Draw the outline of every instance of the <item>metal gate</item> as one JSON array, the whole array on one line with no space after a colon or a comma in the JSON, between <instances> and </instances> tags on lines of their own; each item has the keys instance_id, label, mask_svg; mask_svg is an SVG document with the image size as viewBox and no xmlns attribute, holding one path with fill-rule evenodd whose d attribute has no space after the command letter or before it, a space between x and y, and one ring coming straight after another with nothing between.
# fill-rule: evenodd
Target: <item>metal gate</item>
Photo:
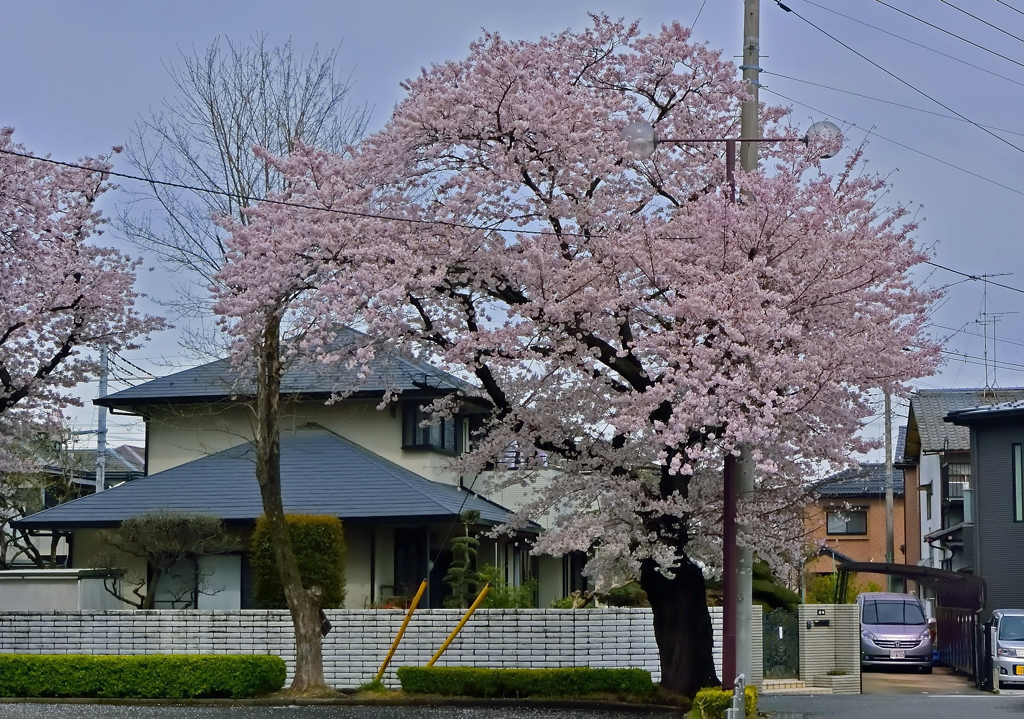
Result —
<instances>
[{"instance_id":1,"label":"metal gate","mask_svg":"<svg viewBox=\"0 0 1024 719\"><path fill-rule=\"evenodd\" d=\"M799 674L799 623L796 615L782 608L766 613L763 618L763 677L768 678L797 678Z\"/></svg>"},{"instance_id":2,"label":"metal gate","mask_svg":"<svg viewBox=\"0 0 1024 719\"><path fill-rule=\"evenodd\" d=\"M937 646L939 657L941 663L973 678L977 687L983 690L992 690L992 654L990 624L981 624L977 612L967 609L940 607L936 607L937 633Z\"/></svg>"}]
</instances>

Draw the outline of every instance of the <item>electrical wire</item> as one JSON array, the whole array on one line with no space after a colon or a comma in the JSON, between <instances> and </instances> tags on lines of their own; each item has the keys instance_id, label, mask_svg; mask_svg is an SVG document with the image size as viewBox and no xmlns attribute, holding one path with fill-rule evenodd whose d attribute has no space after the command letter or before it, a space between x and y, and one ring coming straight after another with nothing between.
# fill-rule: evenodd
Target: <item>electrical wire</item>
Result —
<instances>
[{"instance_id":1,"label":"electrical wire","mask_svg":"<svg viewBox=\"0 0 1024 719\"><path fill-rule=\"evenodd\" d=\"M708 0L703 0L700 8L694 20L691 24L690 29L692 31L702 13L707 1Z\"/></svg>"},{"instance_id":2,"label":"electrical wire","mask_svg":"<svg viewBox=\"0 0 1024 719\"><path fill-rule=\"evenodd\" d=\"M947 0L939 0L946 5L980 22L985 25L990 27L1018 41L1024 42L1024 38L1019 37L967 11L955 5Z\"/></svg>"},{"instance_id":3,"label":"electrical wire","mask_svg":"<svg viewBox=\"0 0 1024 719\"><path fill-rule=\"evenodd\" d=\"M804 0L804 2L859 24L870 28L915 46L999 78L1024 87L1024 82L1019 81L966 61L905 37L896 34L884 29L817 3L812 0Z\"/></svg>"},{"instance_id":4,"label":"electrical wire","mask_svg":"<svg viewBox=\"0 0 1024 719\"><path fill-rule=\"evenodd\" d=\"M913 90L941 107L963 119L1001 142L1020 152L1024 153L1024 149L1010 142L948 106L877 63L806 18L783 4L780 0L776 0L777 5L781 8L797 17L832 40L907 87ZM883 0L875 0L879 3Z\"/></svg>"},{"instance_id":5,"label":"electrical wire","mask_svg":"<svg viewBox=\"0 0 1024 719\"><path fill-rule=\"evenodd\" d=\"M1020 14L1024 16L1024 11L1012 6L1004 0L996 0L999 4L1003 5L1011 10Z\"/></svg>"},{"instance_id":6,"label":"electrical wire","mask_svg":"<svg viewBox=\"0 0 1024 719\"><path fill-rule=\"evenodd\" d=\"M970 355L949 350L940 350L940 354L968 364L991 367L995 369L1001 369L1005 371L1024 372L1024 366L1011 364L1000 360L991 359L985 360L985 358Z\"/></svg>"},{"instance_id":7,"label":"electrical wire","mask_svg":"<svg viewBox=\"0 0 1024 719\"><path fill-rule=\"evenodd\" d=\"M769 71L762 69L761 74L777 77L845 94L891 105L946 119L962 122L967 122L961 118L892 101L834 87L827 85ZM987 125L982 126L996 131L1024 137L1024 132L1019 132Z\"/></svg>"},{"instance_id":8,"label":"electrical wire","mask_svg":"<svg viewBox=\"0 0 1024 719\"><path fill-rule=\"evenodd\" d=\"M930 326L935 328L948 330L954 333L949 337L952 337L958 334L962 334L985 339L989 339L1003 343L1018 346L1024 347L1024 342L1018 342L1013 340L995 337L987 337L984 335L977 333L966 331L965 326L958 329L951 327L935 324L931 324Z\"/></svg>"},{"instance_id":9,"label":"electrical wire","mask_svg":"<svg viewBox=\"0 0 1024 719\"><path fill-rule=\"evenodd\" d=\"M925 264L962 276L975 281L983 281L991 285L1019 293L1024 294L1024 289L1019 288L995 282L983 276L967 273L957 270L929 261L924 261Z\"/></svg>"},{"instance_id":10,"label":"electrical wire","mask_svg":"<svg viewBox=\"0 0 1024 719\"><path fill-rule=\"evenodd\" d=\"M847 125L858 129L870 135L886 141L912 152L959 171L1002 188L1019 195L1024 196L1024 191L1012 187L954 164L935 156L924 152L878 133L872 128L865 128L852 121L842 119L833 113L828 113L810 105L798 101L774 90L764 87L762 91L770 93L783 99L811 110L816 113L828 115L837 119Z\"/></svg>"},{"instance_id":11,"label":"electrical wire","mask_svg":"<svg viewBox=\"0 0 1024 719\"><path fill-rule=\"evenodd\" d=\"M266 198L258 198L216 189L204 188L123 173L115 171L55 160L47 157L40 157L29 154L0 149L0 154L4 154L49 163L59 166L101 173L108 176L178 189L229 197L239 200L316 211L320 211L365 219L375 219L394 222L402 222L419 225L438 226L489 232L513 232L520 234L546 236L605 237L601 234L567 231L557 233L547 230L531 230L519 228L486 227L444 220L428 220L413 218L405 218L360 211L310 205ZM667 239L694 239L692 238L663 238Z\"/></svg>"},{"instance_id":12,"label":"electrical wire","mask_svg":"<svg viewBox=\"0 0 1024 719\"><path fill-rule=\"evenodd\" d=\"M142 373L142 375L150 377L155 379L155 376L124 357L118 353L114 353L114 356L119 360L127 364Z\"/></svg>"},{"instance_id":13,"label":"electrical wire","mask_svg":"<svg viewBox=\"0 0 1024 719\"><path fill-rule=\"evenodd\" d=\"M874 0L882 5L908 17L971 45L977 48L1001 58L1019 66L1024 67L1024 63L1013 59L963 37L943 28L887 3L882 0Z\"/></svg>"}]
</instances>

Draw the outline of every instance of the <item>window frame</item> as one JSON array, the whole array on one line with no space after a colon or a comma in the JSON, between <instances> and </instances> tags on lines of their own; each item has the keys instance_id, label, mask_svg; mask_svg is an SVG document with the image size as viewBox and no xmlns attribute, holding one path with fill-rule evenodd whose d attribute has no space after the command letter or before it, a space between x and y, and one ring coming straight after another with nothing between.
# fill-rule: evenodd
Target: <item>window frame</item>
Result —
<instances>
[{"instance_id":1,"label":"window frame","mask_svg":"<svg viewBox=\"0 0 1024 719\"><path fill-rule=\"evenodd\" d=\"M825 514L825 523L826 535L839 537L848 536L855 536L860 537L867 536L868 532L868 508L864 507L852 507L848 509L826 509ZM863 525L864 527L863 531L832 531L829 522L829 518L833 515L845 515L849 516L855 514L863 515L864 521ZM848 517L845 523L848 528L850 522Z\"/></svg>"},{"instance_id":2,"label":"window frame","mask_svg":"<svg viewBox=\"0 0 1024 719\"><path fill-rule=\"evenodd\" d=\"M425 426L421 423L430 419L430 413L424 410L419 402L412 401L403 403L401 408L402 414L402 449L406 451L433 451L457 457L465 451L466 441L466 418L461 415L446 416ZM448 433L451 433L451 445L446 446Z\"/></svg>"},{"instance_id":3,"label":"window frame","mask_svg":"<svg viewBox=\"0 0 1024 719\"><path fill-rule=\"evenodd\" d=\"M1024 522L1024 444L1020 443L1011 443L1011 468L1013 499L1013 522Z\"/></svg>"}]
</instances>

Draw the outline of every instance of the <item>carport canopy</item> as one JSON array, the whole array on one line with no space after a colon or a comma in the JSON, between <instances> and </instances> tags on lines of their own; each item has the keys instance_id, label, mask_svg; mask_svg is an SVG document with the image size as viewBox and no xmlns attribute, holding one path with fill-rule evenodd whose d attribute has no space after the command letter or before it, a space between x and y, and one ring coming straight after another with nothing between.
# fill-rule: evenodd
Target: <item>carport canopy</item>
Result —
<instances>
[{"instance_id":1,"label":"carport canopy","mask_svg":"<svg viewBox=\"0 0 1024 719\"><path fill-rule=\"evenodd\" d=\"M836 598L845 596L849 573L860 572L890 575L912 580L932 590L938 595L940 605L977 611L985 606L986 585L984 579L975 575L922 566L891 563L861 562L842 562L836 568L840 574L837 584Z\"/></svg>"}]
</instances>

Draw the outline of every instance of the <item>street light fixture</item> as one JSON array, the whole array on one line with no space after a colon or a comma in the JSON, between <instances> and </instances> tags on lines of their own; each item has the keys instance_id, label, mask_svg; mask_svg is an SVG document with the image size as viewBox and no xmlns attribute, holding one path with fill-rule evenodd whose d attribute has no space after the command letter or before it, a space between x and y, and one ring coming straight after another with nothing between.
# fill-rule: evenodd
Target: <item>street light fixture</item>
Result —
<instances>
[{"instance_id":1,"label":"street light fixture","mask_svg":"<svg viewBox=\"0 0 1024 719\"><path fill-rule=\"evenodd\" d=\"M843 137L840 128L830 121L820 121L812 124L805 135L799 138L764 138L760 137L718 138L697 138L669 139L657 137L654 126L645 121L638 121L627 124L621 132L621 137L626 141L628 150L643 159L650 159L659 144L681 144L726 143L726 159L727 181L730 187L731 202L735 202L735 172L737 143L782 142L799 141L809 146L812 142L816 145L830 146L837 139ZM838 150L826 150L819 155L825 160L838 154Z\"/></svg>"},{"instance_id":2,"label":"street light fixture","mask_svg":"<svg viewBox=\"0 0 1024 719\"><path fill-rule=\"evenodd\" d=\"M732 677L736 674L737 656L737 628L739 589L738 528L736 523L737 495L737 458L731 453L726 456L724 470L723 527L723 685L728 689L732 688ZM659 144L726 143L726 175L732 204L736 202L735 168L737 143L782 142L797 141L826 148L834 146L835 150L822 149L819 155L823 160L837 155L842 135L840 128L830 121L814 122L802 138L765 138L759 137L659 139L652 124L645 121L628 123L621 133L622 139L626 140L628 150L643 159L650 159ZM744 464L747 471L752 471L752 464L749 459L749 447L740 447L747 460ZM753 488L752 475L746 481L749 488ZM744 614L749 617L749 603Z\"/></svg>"}]
</instances>

